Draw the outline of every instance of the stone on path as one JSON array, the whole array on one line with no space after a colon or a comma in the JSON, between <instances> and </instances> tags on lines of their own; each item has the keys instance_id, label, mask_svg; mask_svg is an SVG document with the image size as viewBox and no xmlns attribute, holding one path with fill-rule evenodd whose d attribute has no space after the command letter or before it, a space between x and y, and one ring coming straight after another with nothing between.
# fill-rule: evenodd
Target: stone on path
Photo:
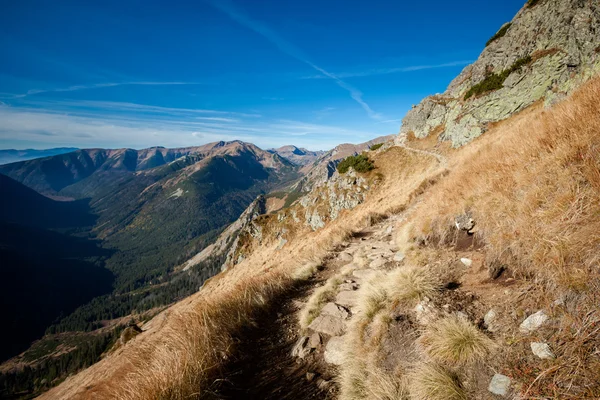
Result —
<instances>
[{"instance_id":1,"label":"stone on path","mask_svg":"<svg viewBox=\"0 0 600 400\"><path fill-rule=\"evenodd\" d=\"M327 363L337 365L342 365L344 361L344 354L343 350L344 346L344 338L339 336L334 336L328 341L324 354L324 358Z\"/></svg>"},{"instance_id":2,"label":"stone on path","mask_svg":"<svg viewBox=\"0 0 600 400\"><path fill-rule=\"evenodd\" d=\"M554 353L551 351L550 347L547 343L537 342L533 342L530 344L532 352L541 359L554 359L555 357Z\"/></svg>"},{"instance_id":3,"label":"stone on path","mask_svg":"<svg viewBox=\"0 0 600 400\"><path fill-rule=\"evenodd\" d=\"M343 252L339 254L339 258L341 261L350 262L353 260L353 256L349 253L347 252Z\"/></svg>"},{"instance_id":4,"label":"stone on path","mask_svg":"<svg viewBox=\"0 0 600 400\"><path fill-rule=\"evenodd\" d=\"M308 347L315 349L319 347L321 345L322 341L321 336L319 333L315 332L310 337L308 341Z\"/></svg>"},{"instance_id":5,"label":"stone on path","mask_svg":"<svg viewBox=\"0 0 600 400\"><path fill-rule=\"evenodd\" d=\"M338 318L345 319L349 318L350 315L348 311L344 308L332 302L326 304L323 308L321 312L321 315L329 315Z\"/></svg>"},{"instance_id":6,"label":"stone on path","mask_svg":"<svg viewBox=\"0 0 600 400\"><path fill-rule=\"evenodd\" d=\"M367 280L372 277L376 274L376 271L371 269L356 269L358 270L354 270L352 274L356 278L364 280Z\"/></svg>"},{"instance_id":7,"label":"stone on path","mask_svg":"<svg viewBox=\"0 0 600 400\"><path fill-rule=\"evenodd\" d=\"M374 269L378 269L382 267L387 263L387 259L383 258L378 258L374 260L369 264L369 268Z\"/></svg>"},{"instance_id":8,"label":"stone on path","mask_svg":"<svg viewBox=\"0 0 600 400\"><path fill-rule=\"evenodd\" d=\"M405 256L402 252L397 252L394 256L393 261L400 262L402 262L404 260Z\"/></svg>"},{"instance_id":9,"label":"stone on path","mask_svg":"<svg viewBox=\"0 0 600 400\"><path fill-rule=\"evenodd\" d=\"M495 374L492 379L489 385L488 389L491 393L502 396L506 396L510 390L511 380L510 378L504 375L499 374Z\"/></svg>"},{"instance_id":10,"label":"stone on path","mask_svg":"<svg viewBox=\"0 0 600 400\"><path fill-rule=\"evenodd\" d=\"M484 319L484 325L488 331L492 332L496 331L498 327L495 324L495 323L497 319L497 314L495 310L491 309L485 314Z\"/></svg>"},{"instance_id":11,"label":"stone on path","mask_svg":"<svg viewBox=\"0 0 600 400\"><path fill-rule=\"evenodd\" d=\"M531 333L538 329L547 321L549 317L545 314L542 309L526 318L520 325L519 329L521 333Z\"/></svg>"},{"instance_id":12,"label":"stone on path","mask_svg":"<svg viewBox=\"0 0 600 400\"><path fill-rule=\"evenodd\" d=\"M335 301L335 303L342 306L346 308L350 308L351 309L356 303L357 295L355 291L342 291L337 294Z\"/></svg>"},{"instance_id":13,"label":"stone on path","mask_svg":"<svg viewBox=\"0 0 600 400\"><path fill-rule=\"evenodd\" d=\"M329 315L325 315L321 314L314 319L308 327L310 329L317 332L332 336L338 336L344 334L346 329L346 326L344 322L341 318Z\"/></svg>"}]
</instances>

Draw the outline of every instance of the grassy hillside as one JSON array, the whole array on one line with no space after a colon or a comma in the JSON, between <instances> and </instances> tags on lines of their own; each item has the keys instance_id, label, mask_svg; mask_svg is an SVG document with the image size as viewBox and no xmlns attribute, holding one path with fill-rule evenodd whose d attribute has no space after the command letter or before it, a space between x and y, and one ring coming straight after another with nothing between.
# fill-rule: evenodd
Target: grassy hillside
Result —
<instances>
[{"instance_id":1,"label":"grassy hillside","mask_svg":"<svg viewBox=\"0 0 600 400\"><path fill-rule=\"evenodd\" d=\"M427 151L445 152L446 158L395 146L372 157L377 171L382 177L382 184L371 191L366 201L317 232L300 231L280 250L275 236L237 266L209 282L203 291L174 306L120 353L109 357L47 394L46 398L65 396L138 399L199 397L218 378L227 378L227 360L245 351L236 347L236 337L266 309L279 308L282 295L299 279L307 279L341 251L339 245L354 233L391 216L394 242L405 254L404 262L392 263L359 291L363 311L350 324L338 389L343 399L401 398L434 399L490 397L487 386L495 372L510 377L513 390L528 398L597 398L600 394L598 383L598 328L597 297L599 284L597 249L600 244L599 151L600 111L597 100L600 95L600 80L595 79L583 87L571 98L549 110L532 108L498 125L476 142L457 151L435 145ZM421 328L413 307L425 294L444 317ZM455 227L455 218L467 211L476 222L475 242L464 244ZM518 328L525 317L543 309L551 321L533 334ZM555 358L541 360L532 355L529 342L548 342ZM491 308L496 309L498 330L489 331L476 323ZM443 312L444 303L465 315L457 319ZM393 349L393 362L385 356L398 338L411 338ZM498 280L495 266L500 262L505 270ZM460 258L470 258L472 268L467 268Z\"/></svg>"}]
</instances>

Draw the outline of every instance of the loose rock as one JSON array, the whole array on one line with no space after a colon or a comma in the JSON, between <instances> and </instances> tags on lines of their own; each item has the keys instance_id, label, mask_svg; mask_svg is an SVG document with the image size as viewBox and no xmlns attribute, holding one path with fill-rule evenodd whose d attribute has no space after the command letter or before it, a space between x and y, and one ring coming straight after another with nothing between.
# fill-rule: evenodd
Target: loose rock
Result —
<instances>
[{"instance_id":1,"label":"loose rock","mask_svg":"<svg viewBox=\"0 0 600 400\"><path fill-rule=\"evenodd\" d=\"M355 306L356 300L357 295L355 291L340 291L336 297L335 302L337 304L347 308L351 308Z\"/></svg>"},{"instance_id":2,"label":"loose rock","mask_svg":"<svg viewBox=\"0 0 600 400\"><path fill-rule=\"evenodd\" d=\"M511 380L510 378L504 375L499 374L495 374L492 379L489 385L488 389L491 393L502 396L506 396L510 390Z\"/></svg>"},{"instance_id":3,"label":"loose rock","mask_svg":"<svg viewBox=\"0 0 600 400\"><path fill-rule=\"evenodd\" d=\"M324 358L327 363L337 365L342 365L344 361L344 355L343 351L344 343L344 337L336 336L331 338L327 344L324 354Z\"/></svg>"},{"instance_id":4,"label":"loose rock","mask_svg":"<svg viewBox=\"0 0 600 400\"><path fill-rule=\"evenodd\" d=\"M472 264L473 263L471 259L467 258L461 258L460 260L465 266L470 267Z\"/></svg>"},{"instance_id":5,"label":"loose rock","mask_svg":"<svg viewBox=\"0 0 600 400\"><path fill-rule=\"evenodd\" d=\"M349 318L350 315L348 311L344 308L332 302L326 304L323 308L321 312L321 315L329 315L338 318L345 319Z\"/></svg>"},{"instance_id":6,"label":"loose rock","mask_svg":"<svg viewBox=\"0 0 600 400\"><path fill-rule=\"evenodd\" d=\"M404 260L405 256L402 252L397 252L394 256L393 260L397 262L402 262Z\"/></svg>"},{"instance_id":7,"label":"loose rock","mask_svg":"<svg viewBox=\"0 0 600 400\"><path fill-rule=\"evenodd\" d=\"M314 319L308 327L310 329L317 332L332 336L336 336L344 334L346 329L346 326L344 322L341 318L329 315L319 315Z\"/></svg>"},{"instance_id":8,"label":"loose rock","mask_svg":"<svg viewBox=\"0 0 600 400\"><path fill-rule=\"evenodd\" d=\"M350 253L346 252L342 252L341 254L340 252L339 259L342 261L346 262L350 262L353 260L353 256Z\"/></svg>"},{"instance_id":9,"label":"loose rock","mask_svg":"<svg viewBox=\"0 0 600 400\"><path fill-rule=\"evenodd\" d=\"M495 310L491 309L485 314L484 319L484 325L488 331L493 332L497 331L497 325L496 327L495 323L497 319L497 314Z\"/></svg>"},{"instance_id":10,"label":"loose rock","mask_svg":"<svg viewBox=\"0 0 600 400\"><path fill-rule=\"evenodd\" d=\"M541 310L531 315L524 320L521 324L519 329L521 333L530 333L538 329L547 321L549 317L545 314L543 310Z\"/></svg>"},{"instance_id":11,"label":"loose rock","mask_svg":"<svg viewBox=\"0 0 600 400\"><path fill-rule=\"evenodd\" d=\"M319 333L315 332L310 337L308 342L308 346L313 349L317 349L321 344L322 343L321 336Z\"/></svg>"},{"instance_id":12,"label":"loose rock","mask_svg":"<svg viewBox=\"0 0 600 400\"><path fill-rule=\"evenodd\" d=\"M530 344L532 352L541 359L554 359L555 357L554 353L551 351L550 346L546 343L536 342L534 342Z\"/></svg>"}]
</instances>

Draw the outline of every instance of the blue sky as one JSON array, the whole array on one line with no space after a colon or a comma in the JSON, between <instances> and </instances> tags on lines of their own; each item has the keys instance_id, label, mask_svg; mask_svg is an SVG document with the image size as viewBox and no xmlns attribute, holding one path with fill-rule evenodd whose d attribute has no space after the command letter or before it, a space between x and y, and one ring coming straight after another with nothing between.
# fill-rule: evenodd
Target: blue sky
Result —
<instances>
[{"instance_id":1,"label":"blue sky","mask_svg":"<svg viewBox=\"0 0 600 400\"><path fill-rule=\"evenodd\" d=\"M0 148L103 147L197 146L211 141L240 139L268 148L291 143L313 149L328 149L342 142L359 143L381 135L397 133L404 113L426 95L442 92L463 67L477 58L488 38L515 15L525 0L505 0L501 2L432 0L428 2L332 0L209 0L187 1L43 1L22 0L2 3L0 30Z\"/></svg>"}]
</instances>

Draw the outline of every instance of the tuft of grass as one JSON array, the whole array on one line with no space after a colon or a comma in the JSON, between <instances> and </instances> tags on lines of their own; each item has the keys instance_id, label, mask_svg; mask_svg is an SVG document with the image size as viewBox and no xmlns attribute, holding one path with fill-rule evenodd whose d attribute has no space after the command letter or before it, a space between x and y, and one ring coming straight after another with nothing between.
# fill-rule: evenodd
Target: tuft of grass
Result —
<instances>
[{"instance_id":1,"label":"tuft of grass","mask_svg":"<svg viewBox=\"0 0 600 400\"><path fill-rule=\"evenodd\" d=\"M350 156L346 158L338 164L337 169L340 174L346 173L351 166L356 172L362 173L370 171L374 169L375 167L372 161L364 154L354 156Z\"/></svg>"},{"instance_id":2,"label":"tuft of grass","mask_svg":"<svg viewBox=\"0 0 600 400\"><path fill-rule=\"evenodd\" d=\"M467 397L456 375L450 372L438 365L425 363L417 366L409 375L409 387L411 399L416 400L466 400Z\"/></svg>"},{"instance_id":3,"label":"tuft of grass","mask_svg":"<svg viewBox=\"0 0 600 400\"><path fill-rule=\"evenodd\" d=\"M292 279L300 281L304 281L310 279L321 267L321 263L309 262L299 267L292 275Z\"/></svg>"},{"instance_id":4,"label":"tuft of grass","mask_svg":"<svg viewBox=\"0 0 600 400\"><path fill-rule=\"evenodd\" d=\"M325 285L318 288L312 294L304 308L300 312L299 320L302 330L307 329L314 319L318 316L325 305L329 302L334 300L337 291L337 287L344 281L340 277L336 276L327 281Z\"/></svg>"},{"instance_id":5,"label":"tuft of grass","mask_svg":"<svg viewBox=\"0 0 600 400\"><path fill-rule=\"evenodd\" d=\"M357 309L363 319L370 321L374 318L376 314L386 306L388 298L388 294L384 285L386 281L386 276L382 273L376 275L361 287L357 303Z\"/></svg>"},{"instance_id":6,"label":"tuft of grass","mask_svg":"<svg viewBox=\"0 0 600 400\"><path fill-rule=\"evenodd\" d=\"M502 26L499 31L490 38L486 43L486 47L496 40L506 35L507 31L511 27L512 23L509 22Z\"/></svg>"},{"instance_id":7,"label":"tuft of grass","mask_svg":"<svg viewBox=\"0 0 600 400\"><path fill-rule=\"evenodd\" d=\"M431 270L424 268L419 268L414 266L410 266L394 270L389 275L387 279L387 291L391 300L396 303L410 304L421 300L426 297L430 297L438 291L441 287L441 282L435 274Z\"/></svg>"},{"instance_id":8,"label":"tuft of grass","mask_svg":"<svg viewBox=\"0 0 600 400\"><path fill-rule=\"evenodd\" d=\"M467 91L464 97L464 100L468 100L471 96L476 96L493 91L501 89L506 79L513 73L521 70L525 66L532 62L532 56L527 56L517 60L508 68L499 73L492 73L486 76L484 80L473 86Z\"/></svg>"},{"instance_id":9,"label":"tuft of grass","mask_svg":"<svg viewBox=\"0 0 600 400\"><path fill-rule=\"evenodd\" d=\"M457 316L454 316L441 319L430 325L419 340L426 354L434 361L448 365L467 365L482 361L490 354L494 346L493 341L486 336L467 320Z\"/></svg>"}]
</instances>

